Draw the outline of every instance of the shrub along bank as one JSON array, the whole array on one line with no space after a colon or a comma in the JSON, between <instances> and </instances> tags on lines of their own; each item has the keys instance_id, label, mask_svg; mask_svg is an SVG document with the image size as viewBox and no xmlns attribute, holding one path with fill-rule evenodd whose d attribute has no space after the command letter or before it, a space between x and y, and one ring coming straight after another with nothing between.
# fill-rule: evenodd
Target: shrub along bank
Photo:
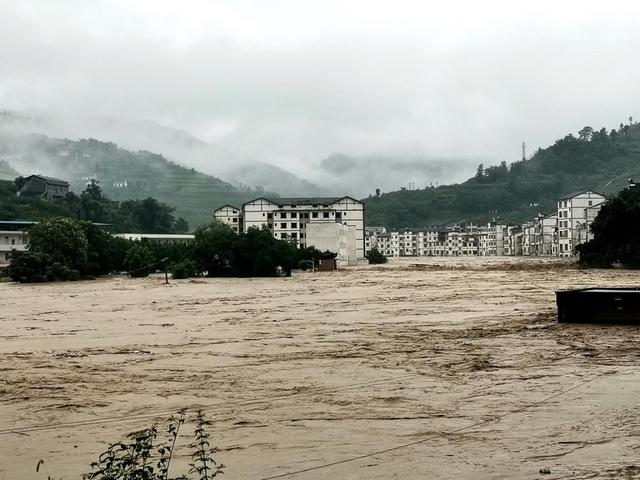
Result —
<instances>
[{"instance_id":1,"label":"shrub along bank","mask_svg":"<svg viewBox=\"0 0 640 480\"><path fill-rule=\"evenodd\" d=\"M215 223L198 228L195 232L195 238L192 244L160 243L144 241L132 241L113 236L94 224L63 217L54 217L33 225L29 230L29 250L25 252L15 252L13 261L9 268L9 275L16 282L41 282L75 280L126 271L132 276L141 277L159 269L167 268L177 278L185 278L199 275L216 276L274 276L280 272L289 275L295 266L320 259L323 254L313 247L299 249L293 244L284 240L275 239L267 229L250 228L246 233L237 234L226 225Z\"/></svg>"}]
</instances>

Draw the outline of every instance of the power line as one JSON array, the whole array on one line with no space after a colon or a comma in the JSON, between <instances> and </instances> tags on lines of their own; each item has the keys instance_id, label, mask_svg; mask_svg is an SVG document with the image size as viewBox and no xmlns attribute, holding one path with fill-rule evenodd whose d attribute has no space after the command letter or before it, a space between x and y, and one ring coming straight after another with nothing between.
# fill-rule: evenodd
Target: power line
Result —
<instances>
[{"instance_id":1,"label":"power line","mask_svg":"<svg viewBox=\"0 0 640 480\"><path fill-rule=\"evenodd\" d=\"M332 462L314 466L298 470L261 478L257 480L273 480L288 477L352 462L421 444L433 439L450 435L474 428L491 422L500 420L507 416L522 412L561 396L569 392L582 387L609 373L615 373L615 371L608 371L597 375L590 379L560 392L549 396L537 401L499 415L496 415L488 419L480 421L470 425L446 432L432 434L420 440L415 441L380 450Z\"/></svg>"},{"instance_id":2,"label":"power line","mask_svg":"<svg viewBox=\"0 0 640 480\"><path fill-rule=\"evenodd\" d=\"M233 408L249 406L262 403L286 399L292 397L303 397L305 396L344 391L357 388L379 385L396 381L402 381L419 375L414 373L403 375L399 377L356 383L332 388L319 388L306 391L273 396L235 402L227 402L212 404L197 404L187 407L187 409L204 408L213 408L228 407ZM65 428L84 426L108 424L115 424L124 422L169 416L175 413L178 409L171 411L160 411L153 413L143 413L139 414L125 415L118 417L107 417L82 421L61 423L44 425L36 425L28 427L0 429L0 435L16 434Z\"/></svg>"}]
</instances>

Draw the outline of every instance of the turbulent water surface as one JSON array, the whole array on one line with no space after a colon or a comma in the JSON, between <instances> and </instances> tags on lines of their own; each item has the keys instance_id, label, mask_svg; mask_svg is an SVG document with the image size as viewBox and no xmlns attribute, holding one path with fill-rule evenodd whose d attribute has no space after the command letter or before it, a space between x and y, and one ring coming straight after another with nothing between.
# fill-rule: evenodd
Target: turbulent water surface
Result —
<instances>
[{"instance_id":1,"label":"turbulent water surface","mask_svg":"<svg viewBox=\"0 0 640 480\"><path fill-rule=\"evenodd\" d=\"M559 288L640 284L640 271L584 271L557 260L489 258L453 259L402 259L381 267L360 266L333 273L299 273L290 278L180 280L164 286L163 279L106 279L90 282L37 285L0 284L0 479L37 478L35 466L43 458L45 473L76 479L109 443L185 407L202 407L213 421L208 430L219 450L215 457L226 465L224 479L258 479L372 454L366 457L287 477L311 479L536 478L541 468L551 471L545 478L636 478L639 441L640 327L556 325L554 291ZM175 467L187 464L186 449L180 452Z\"/></svg>"}]
</instances>

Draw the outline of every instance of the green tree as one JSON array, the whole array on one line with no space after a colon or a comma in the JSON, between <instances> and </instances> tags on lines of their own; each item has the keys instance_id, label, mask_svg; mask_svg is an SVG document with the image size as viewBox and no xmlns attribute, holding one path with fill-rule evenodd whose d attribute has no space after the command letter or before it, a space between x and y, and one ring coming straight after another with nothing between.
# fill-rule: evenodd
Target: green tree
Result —
<instances>
[{"instance_id":1,"label":"green tree","mask_svg":"<svg viewBox=\"0 0 640 480\"><path fill-rule=\"evenodd\" d=\"M26 182L26 179L22 176L18 176L14 181L18 192L25 184Z\"/></svg>"},{"instance_id":2,"label":"green tree","mask_svg":"<svg viewBox=\"0 0 640 480\"><path fill-rule=\"evenodd\" d=\"M107 210L106 203L102 196L102 189L95 180L92 180L80 197L80 214L81 218L92 222L107 223L111 220L111 218ZM67 201L72 201L71 196Z\"/></svg>"},{"instance_id":3,"label":"green tree","mask_svg":"<svg viewBox=\"0 0 640 480\"><path fill-rule=\"evenodd\" d=\"M154 271L157 263L150 249L144 244L140 242L136 242L129 248L124 261L124 265L128 273L132 277L145 277Z\"/></svg>"},{"instance_id":4,"label":"green tree","mask_svg":"<svg viewBox=\"0 0 640 480\"><path fill-rule=\"evenodd\" d=\"M193 259L201 272L206 271L208 276L218 276L225 272L229 272L230 267L232 260L232 256L231 252L233 243L238 239L238 235L227 225L216 221L208 225L197 228L194 233L193 254Z\"/></svg>"},{"instance_id":5,"label":"green tree","mask_svg":"<svg viewBox=\"0 0 640 480\"><path fill-rule=\"evenodd\" d=\"M382 264L387 263L388 260L387 257L378 250L377 247L373 247L368 253L367 255L368 263L371 264Z\"/></svg>"},{"instance_id":6,"label":"green tree","mask_svg":"<svg viewBox=\"0 0 640 480\"><path fill-rule=\"evenodd\" d=\"M121 203L120 208L117 215L117 219L122 229L143 233L170 233L174 231L175 223L175 219L173 213L175 209L157 201L155 198L150 197L143 200L128 200Z\"/></svg>"},{"instance_id":7,"label":"green tree","mask_svg":"<svg viewBox=\"0 0 640 480\"><path fill-rule=\"evenodd\" d=\"M591 226L594 237L591 241L578 246L579 261L582 266L610 268L613 264L619 263L629 268L640 269L640 250L638 246L640 242L640 228L629 228L640 224L640 188L632 187L622 191L615 197L605 203Z\"/></svg>"},{"instance_id":8,"label":"green tree","mask_svg":"<svg viewBox=\"0 0 640 480\"><path fill-rule=\"evenodd\" d=\"M37 253L42 253L50 256L52 260L76 270L81 271L85 268L87 262L88 242L81 224L73 219L61 217L54 217L29 227L29 251Z\"/></svg>"},{"instance_id":9,"label":"green tree","mask_svg":"<svg viewBox=\"0 0 640 480\"><path fill-rule=\"evenodd\" d=\"M176 220L174 229L173 230L178 233L182 233L190 231L189 230L189 223L183 218L181 217Z\"/></svg>"},{"instance_id":10,"label":"green tree","mask_svg":"<svg viewBox=\"0 0 640 480\"><path fill-rule=\"evenodd\" d=\"M29 252L14 253L14 258L8 269L9 276L14 281L24 283L30 283L45 282L55 280L54 278L51 278L49 270L54 262L51 256L43 253Z\"/></svg>"},{"instance_id":11,"label":"green tree","mask_svg":"<svg viewBox=\"0 0 640 480\"><path fill-rule=\"evenodd\" d=\"M581 140L585 141L589 141L591 140L594 133L594 132L593 128L589 126L586 126L578 132L579 138Z\"/></svg>"},{"instance_id":12,"label":"green tree","mask_svg":"<svg viewBox=\"0 0 640 480\"><path fill-rule=\"evenodd\" d=\"M80 225L87 240L87 261L83 273L94 276L105 275L115 271L121 271L123 266L122 260L128 248L128 241L123 239L117 238L112 236L102 228L90 222L82 221Z\"/></svg>"},{"instance_id":13,"label":"green tree","mask_svg":"<svg viewBox=\"0 0 640 480\"><path fill-rule=\"evenodd\" d=\"M197 265L193 260L189 259L185 259L180 261L171 263L168 270L172 274L172 278L179 279L189 278L197 276L200 272Z\"/></svg>"}]
</instances>

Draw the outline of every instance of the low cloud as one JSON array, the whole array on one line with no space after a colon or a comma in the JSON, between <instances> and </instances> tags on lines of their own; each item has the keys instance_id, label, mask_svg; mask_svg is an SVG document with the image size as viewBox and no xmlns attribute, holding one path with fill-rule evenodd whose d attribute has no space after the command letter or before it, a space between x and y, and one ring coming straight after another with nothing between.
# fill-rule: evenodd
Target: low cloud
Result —
<instances>
[{"instance_id":1,"label":"low cloud","mask_svg":"<svg viewBox=\"0 0 640 480\"><path fill-rule=\"evenodd\" d=\"M472 2L436 9L423 2L398 2L384 8L365 2L318 4L314 2L269 2L269 7L253 2L181 2L179 7L156 2L6 1L0 8L0 108L53 115L59 136L91 136L105 140L110 131L87 117L151 121L189 132L234 153L237 158L267 161L308 175L322 159L337 151L359 156L376 155L430 159L452 158L452 177L477 160L487 163L518 160L523 139L533 150L587 124L612 128L639 110L634 79L640 75L640 65L634 60L640 34L632 20L639 12L637 6L608 9L588 2L560 7L547 2L519 11L502 2L490 2L481 9ZM205 170L216 158L190 159ZM136 144L135 128L126 142ZM138 145L154 150L143 138ZM159 141L156 150L171 150Z\"/></svg>"}]
</instances>

